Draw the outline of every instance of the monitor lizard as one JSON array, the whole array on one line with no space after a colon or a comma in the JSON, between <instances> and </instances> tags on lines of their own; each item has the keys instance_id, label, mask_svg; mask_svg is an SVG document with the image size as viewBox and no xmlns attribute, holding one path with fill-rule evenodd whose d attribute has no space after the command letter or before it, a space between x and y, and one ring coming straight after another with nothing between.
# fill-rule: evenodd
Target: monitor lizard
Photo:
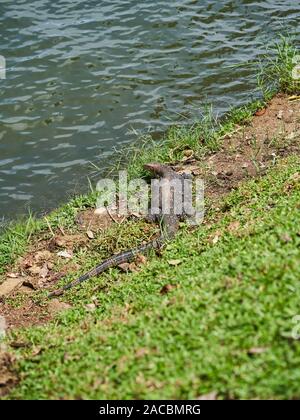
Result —
<instances>
[{"instance_id":1,"label":"monitor lizard","mask_svg":"<svg viewBox=\"0 0 300 420\"><path fill-rule=\"evenodd\" d=\"M161 233L159 237L137 247L117 254L105 260L95 267L75 280L67 284L61 288L51 292L48 297L60 296L67 290L74 287L91 278L97 276L109 268L118 266L118 265L129 262L135 259L138 254L145 253L152 249L160 249L168 241L174 238L178 230L181 217L182 219L182 214L176 214L174 210L174 196L169 188L170 197L165 197L163 198L169 200L170 206L170 210L167 214L161 213L160 217L161 229ZM185 177L177 173L170 167L166 165L157 163L149 163L144 165L145 169L151 172L157 177L171 181L175 179L180 179L182 182Z\"/></svg>"}]
</instances>

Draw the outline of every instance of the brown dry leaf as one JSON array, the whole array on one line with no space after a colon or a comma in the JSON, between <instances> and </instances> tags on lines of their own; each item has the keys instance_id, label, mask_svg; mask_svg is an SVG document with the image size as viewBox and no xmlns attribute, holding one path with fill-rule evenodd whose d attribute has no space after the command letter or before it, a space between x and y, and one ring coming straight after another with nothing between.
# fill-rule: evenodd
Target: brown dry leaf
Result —
<instances>
[{"instance_id":1,"label":"brown dry leaf","mask_svg":"<svg viewBox=\"0 0 300 420\"><path fill-rule=\"evenodd\" d=\"M123 271L126 272L130 271L131 272L133 272L138 271L138 267L137 266L134 262L130 263L123 263L117 266Z\"/></svg>"},{"instance_id":2,"label":"brown dry leaf","mask_svg":"<svg viewBox=\"0 0 300 420\"><path fill-rule=\"evenodd\" d=\"M119 264L118 266L121 270L125 272L129 271L129 268L130 264L128 263L121 263L123 264Z\"/></svg>"},{"instance_id":3,"label":"brown dry leaf","mask_svg":"<svg viewBox=\"0 0 300 420\"><path fill-rule=\"evenodd\" d=\"M207 394L202 395L196 399L199 400L217 400L217 392L213 391Z\"/></svg>"},{"instance_id":4,"label":"brown dry leaf","mask_svg":"<svg viewBox=\"0 0 300 420\"><path fill-rule=\"evenodd\" d=\"M97 306L96 307L95 303L88 303L90 304L86 304L85 307L87 311L92 312L96 310Z\"/></svg>"},{"instance_id":5,"label":"brown dry leaf","mask_svg":"<svg viewBox=\"0 0 300 420\"><path fill-rule=\"evenodd\" d=\"M42 268L36 265L33 265L33 266L28 269L28 270L30 273L31 274L35 276L40 276L40 274L42 270Z\"/></svg>"},{"instance_id":6,"label":"brown dry leaf","mask_svg":"<svg viewBox=\"0 0 300 420\"><path fill-rule=\"evenodd\" d=\"M168 260L168 264L172 266L176 266L182 263L182 260L178 259L170 259L172 260Z\"/></svg>"},{"instance_id":7,"label":"brown dry leaf","mask_svg":"<svg viewBox=\"0 0 300 420\"><path fill-rule=\"evenodd\" d=\"M136 262L137 264L142 265L146 264L147 260L146 256L142 255L143 254L138 254L136 258Z\"/></svg>"},{"instance_id":8,"label":"brown dry leaf","mask_svg":"<svg viewBox=\"0 0 300 420\"><path fill-rule=\"evenodd\" d=\"M94 233L90 230L89 229L86 233L88 238L90 239L94 239Z\"/></svg>"},{"instance_id":9,"label":"brown dry leaf","mask_svg":"<svg viewBox=\"0 0 300 420\"><path fill-rule=\"evenodd\" d=\"M37 262L42 261L48 261L52 259L53 257L53 256L51 252L47 250L42 250L44 251L38 251L35 255L34 257Z\"/></svg>"},{"instance_id":10,"label":"brown dry leaf","mask_svg":"<svg viewBox=\"0 0 300 420\"><path fill-rule=\"evenodd\" d=\"M37 355L41 354L44 350L44 348L37 346L38 347L34 347L33 352L32 350L31 357L39 356Z\"/></svg>"},{"instance_id":11,"label":"brown dry leaf","mask_svg":"<svg viewBox=\"0 0 300 420\"><path fill-rule=\"evenodd\" d=\"M261 108L263 109L258 109L260 110L256 111L254 115L257 116L261 116L265 114L266 112L266 108Z\"/></svg>"},{"instance_id":12,"label":"brown dry leaf","mask_svg":"<svg viewBox=\"0 0 300 420\"><path fill-rule=\"evenodd\" d=\"M39 274L41 278L45 279L48 275L49 271L46 263L41 269Z\"/></svg>"},{"instance_id":13,"label":"brown dry leaf","mask_svg":"<svg viewBox=\"0 0 300 420\"><path fill-rule=\"evenodd\" d=\"M63 236L63 235L60 236L56 236L54 240L55 245L61 248L71 248L75 245L81 244L86 242L87 239L86 238L84 235L80 235L76 234L78 235L67 235Z\"/></svg>"},{"instance_id":14,"label":"brown dry leaf","mask_svg":"<svg viewBox=\"0 0 300 420\"><path fill-rule=\"evenodd\" d=\"M142 213L134 212L130 212L130 215L136 217L137 218L141 218L142 217Z\"/></svg>"}]
</instances>

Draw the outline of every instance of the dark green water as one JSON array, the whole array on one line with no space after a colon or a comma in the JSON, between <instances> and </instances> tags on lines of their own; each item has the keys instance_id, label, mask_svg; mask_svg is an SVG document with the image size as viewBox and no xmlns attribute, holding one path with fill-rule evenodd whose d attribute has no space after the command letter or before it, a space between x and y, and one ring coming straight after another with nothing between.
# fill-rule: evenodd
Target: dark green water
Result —
<instances>
[{"instance_id":1,"label":"dark green water","mask_svg":"<svg viewBox=\"0 0 300 420\"><path fill-rule=\"evenodd\" d=\"M255 71L244 63L264 51L264 45L286 30L296 34L300 19L300 2L286 0L196 1L150 1L122 0L100 1L66 0L26 0L0 1L0 54L6 58L7 66L6 80L0 80L0 217L11 218L30 209L39 212L52 208L69 197L72 193L85 188L91 169L90 162L94 162L103 169L113 157L113 148L135 139L132 129L139 132L164 131L171 122L180 120L180 114L188 117L185 122L199 118L204 101L212 102L217 112L222 113L231 107L249 101L254 95ZM238 63L242 65L234 70L230 66Z\"/></svg>"}]
</instances>

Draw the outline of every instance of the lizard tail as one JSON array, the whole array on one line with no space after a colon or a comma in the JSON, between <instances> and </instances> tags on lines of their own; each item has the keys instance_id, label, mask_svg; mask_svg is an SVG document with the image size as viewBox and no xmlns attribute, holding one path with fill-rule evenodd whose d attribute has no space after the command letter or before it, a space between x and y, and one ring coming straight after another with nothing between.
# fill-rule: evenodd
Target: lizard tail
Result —
<instances>
[{"instance_id":1,"label":"lizard tail","mask_svg":"<svg viewBox=\"0 0 300 420\"><path fill-rule=\"evenodd\" d=\"M75 280L67 284L61 288L54 291L47 295L49 298L62 295L65 291L70 289L93 277L97 276L109 268L118 266L123 263L131 261L140 253L144 253L151 249L158 249L163 245L164 239L162 236L138 247L128 251L122 252L107 259L97 266L91 270L81 276Z\"/></svg>"}]
</instances>

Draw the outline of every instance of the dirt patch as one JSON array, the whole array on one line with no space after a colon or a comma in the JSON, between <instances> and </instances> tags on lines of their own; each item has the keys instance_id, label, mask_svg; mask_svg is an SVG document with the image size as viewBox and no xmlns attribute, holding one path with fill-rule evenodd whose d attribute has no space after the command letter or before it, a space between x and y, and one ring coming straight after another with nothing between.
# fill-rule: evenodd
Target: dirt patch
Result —
<instances>
[{"instance_id":1,"label":"dirt patch","mask_svg":"<svg viewBox=\"0 0 300 420\"><path fill-rule=\"evenodd\" d=\"M190 173L205 180L206 186L205 192L206 196L218 205L220 197L237 187L240 182L248 178L262 175L271 166L275 164L277 159L296 152L300 152L300 101L291 102L286 95L277 95L270 102L266 109L259 110L248 124L237 126L232 134L225 136L220 150L200 161L195 160L192 153L182 162L177 163L174 167L177 171ZM58 281L66 275L79 272L79 267L73 257L77 250L88 252L93 248L94 240L114 223L120 223L124 220L114 213L89 209L76 215L74 232L67 232L60 228L53 232L49 227L49 231L33 243L28 253L17 261L1 280L7 282L2 289L9 292L0 300L0 315L5 317L8 328L22 327L48 322L61 307L56 301L52 308L49 302L41 304L36 297L39 291L53 289ZM120 268L127 271L131 270L133 265L127 264ZM17 284L17 289L12 288L12 283ZM212 241L218 240L214 237Z\"/></svg>"},{"instance_id":2,"label":"dirt patch","mask_svg":"<svg viewBox=\"0 0 300 420\"><path fill-rule=\"evenodd\" d=\"M79 230L86 232L89 237L88 232L96 233L108 229L114 222L123 222L123 217L119 215L114 212L109 212L105 209L89 209L79 213L76 218L76 222L78 226Z\"/></svg>"},{"instance_id":3,"label":"dirt patch","mask_svg":"<svg viewBox=\"0 0 300 420\"><path fill-rule=\"evenodd\" d=\"M17 306L7 302L5 300L0 303L0 313L6 321L7 329L18 328L25 327L29 325L37 325L45 323L49 321L54 315L49 311L47 306L42 306L32 300L31 298L20 292L16 292L16 293L10 296L11 302L15 299L19 301L22 300L22 302Z\"/></svg>"},{"instance_id":4,"label":"dirt patch","mask_svg":"<svg viewBox=\"0 0 300 420\"><path fill-rule=\"evenodd\" d=\"M191 173L205 180L205 195L211 199L217 199L234 188L242 181L248 178L263 175L269 167L275 164L278 159L300 151L300 101L289 101L287 95L279 94L270 101L267 108L258 111L248 125L237 126L233 133L224 137L222 147L219 151L200 162L196 161L176 167L180 170Z\"/></svg>"},{"instance_id":5,"label":"dirt patch","mask_svg":"<svg viewBox=\"0 0 300 420\"><path fill-rule=\"evenodd\" d=\"M8 329L42 324L49 321L58 312L70 308L70 305L55 300L47 301L37 298L37 293L54 288L58 281L67 275L77 273L80 268L74 258L76 251L87 251L93 246L98 234L102 233L110 227L112 223L117 223L123 220L120 216L106 212L98 213L93 208L78 213L75 220L75 227L73 231L67 231L60 227L55 232L50 228L36 239L32 243L27 253L16 261L13 267L9 267L7 273L0 278L0 315L5 318Z\"/></svg>"}]
</instances>

